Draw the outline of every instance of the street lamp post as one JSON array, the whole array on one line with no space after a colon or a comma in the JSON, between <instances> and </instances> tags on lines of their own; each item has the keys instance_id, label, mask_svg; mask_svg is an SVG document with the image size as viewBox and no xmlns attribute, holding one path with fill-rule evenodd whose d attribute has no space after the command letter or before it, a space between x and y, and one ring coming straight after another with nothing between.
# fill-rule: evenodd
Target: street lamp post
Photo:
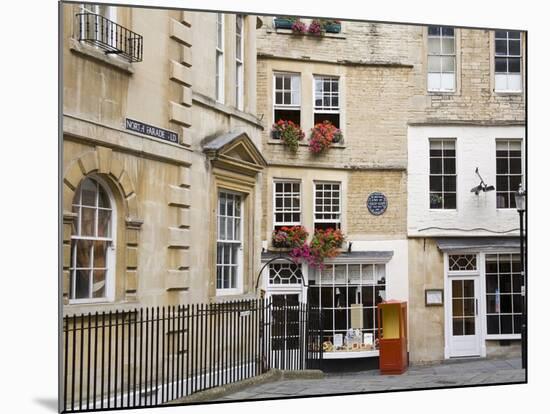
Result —
<instances>
[{"instance_id":1,"label":"street lamp post","mask_svg":"<svg viewBox=\"0 0 550 414\"><path fill-rule=\"evenodd\" d=\"M523 283L523 298L522 315L521 338L521 346L522 368L525 369L527 364L527 299L526 301L527 291L526 287L527 283L527 276L525 271L524 254L524 229L523 222L526 209L526 192L522 187L521 182L515 196L516 208L519 214L520 224L520 264Z\"/></svg>"}]
</instances>

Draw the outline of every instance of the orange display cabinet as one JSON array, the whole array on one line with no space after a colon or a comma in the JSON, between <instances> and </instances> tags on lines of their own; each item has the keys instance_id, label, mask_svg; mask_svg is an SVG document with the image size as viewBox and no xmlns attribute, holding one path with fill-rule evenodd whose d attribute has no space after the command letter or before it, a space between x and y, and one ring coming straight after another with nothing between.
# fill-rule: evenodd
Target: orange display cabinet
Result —
<instances>
[{"instance_id":1,"label":"orange display cabinet","mask_svg":"<svg viewBox=\"0 0 550 414\"><path fill-rule=\"evenodd\" d=\"M381 374L400 374L406 371L408 366L407 343L407 302L401 301L390 300L380 303L377 307L378 334L379 342L379 366Z\"/></svg>"}]
</instances>

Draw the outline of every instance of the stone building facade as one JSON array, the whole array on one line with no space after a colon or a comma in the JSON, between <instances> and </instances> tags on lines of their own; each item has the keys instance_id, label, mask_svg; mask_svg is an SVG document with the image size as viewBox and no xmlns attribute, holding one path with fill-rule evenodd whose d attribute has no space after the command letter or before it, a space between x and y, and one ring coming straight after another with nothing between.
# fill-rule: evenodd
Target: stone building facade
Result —
<instances>
[{"instance_id":1,"label":"stone building facade","mask_svg":"<svg viewBox=\"0 0 550 414\"><path fill-rule=\"evenodd\" d=\"M260 151L262 126L256 116L256 45L255 34L258 18L253 16L123 7L65 4L62 8L63 98L63 206L63 297L65 314L132 308L138 304L152 306L217 301L254 294L253 277L260 262L260 190L262 171L266 164ZM220 204L225 206L235 229L240 219L239 237L219 236ZM217 260L225 245L236 254L225 261Z\"/></svg>"},{"instance_id":2,"label":"stone building facade","mask_svg":"<svg viewBox=\"0 0 550 414\"><path fill-rule=\"evenodd\" d=\"M323 358L342 365L343 360L369 362L379 354L373 343L377 337L376 304L385 299L409 300L408 272L407 211L407 125L414 90L411 85L415 75L415 50L408 45L413 28L405 26L350 22L342 22L337 33L325 33L320 36L309 34L296 35L290 29L278 28L274 17L266 17L262 28L258 30L258 113L266 125L262 135L262 147L269 166L264 177L262 236L266 250L262 257L267 266L262 279L262 286L268 296L293 301L311 302L322 307L325 334L323 340L330 344ZM284 225L302 225L312 237L317 228L339 227L346 237L340 256L326 260L322 271L306 264L294 265L286 263L272 243L272 231ZM321 154L313 154L307 146L312 127L328 119L342 131L343 139ZM280 140L272 135L270 126L285 116L298 123L306 134L295 154ZM347 352L337 346L351 328L374 346L359 346L356 352ZM384 196L385 212L377 215L367 207L369 195L378 193ZM292 101L289 105L277 95L286 93L285 80L290 79ZM290 221L280 218L280 211L297 211ZM306 25L312 21L302 18Z\"/></svg>"},{"instance_id":3,"label":"stone building facade","mask_svg":"<svg viewBox=\"0 0 550 414\"><path fill-rule=\"evenodd\" d=\"M362 333L375 333L376 321L371 321L373 304L385 298L409 301L409 356L411 363L424 363L460 356L487 356L518 353L519 336L515 327L519 320L518 237L517 214L510 201L525 168L523 161L525 133L525 34L517 32L351 22L342 22L338 33L300 34L278 27L275 17L265 17L263 27L258 30L258 114L264 121L262 144L269 167L263 181L262 216L263 261L276 260L265 269L262 281L267 294L308 301L311 293L321 291L319 300L332 303L325 312L328 325L326 340L334 342L336 334L358 326L351 305L363 305ZM340 204L338 224L352 247L330 262L326 274L303 264L298 270L275 259L279 253L271 245L271 232L285 223L277 222L277 199L297 197L296 210L300 215L289 224L302 224L311 234L316 226L316 192L325 183L338 184ZM327 119L337 121L345 139L320 155L311 154L306 147L310 129L325 116L314 102L324 89L319 79L337 82L339 104ZM271 135L270 126L282 116L298 122L307 135L295 154ZM367 206L368 195L374 192L385 194L388 209L381 215L372 215ZM385 273L383 287L363 278L363 264ZM441 289L441 307L426 304L427 290ZM442 170L447 155L455 160L448 171L436 171L438 161L430 161L439 149ZM496 191L469 192L480 183L476 168L486 184L496 186ZM287 197L283 184L298 184ZM287 102L276 93L298 94ZM385 295L366 299L372 288L376 295L383 289ZM475 267L461 267L464 260L476 261ZM352 355L335 353L327 357L344 358ZM376 356L378 352L368 352L360 356ZM475 295L464 293L473 286ZM285 89L285 77L290 87Z\"/></svg>"}]
</instances>

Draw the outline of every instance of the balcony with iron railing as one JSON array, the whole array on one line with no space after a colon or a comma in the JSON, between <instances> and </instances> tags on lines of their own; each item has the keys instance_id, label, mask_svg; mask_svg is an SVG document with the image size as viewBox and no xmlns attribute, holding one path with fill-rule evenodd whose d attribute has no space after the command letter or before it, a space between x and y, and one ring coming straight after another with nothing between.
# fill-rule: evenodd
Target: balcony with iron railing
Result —
<instances>
[{"instance_id":1,"label":"balcony with iron railing","mask_svg":"<svg viewBox=\"0 0 550 414\"><path fill-rule=\"evenodd\" d=\"M80 13L76 15L78 40L95 46L104 50L106 54L113 54L118 56L131 62L138 62L142 61L143 51L143 37L140 35L98 14L88 13Z\"/></svg>"}]
</instances>

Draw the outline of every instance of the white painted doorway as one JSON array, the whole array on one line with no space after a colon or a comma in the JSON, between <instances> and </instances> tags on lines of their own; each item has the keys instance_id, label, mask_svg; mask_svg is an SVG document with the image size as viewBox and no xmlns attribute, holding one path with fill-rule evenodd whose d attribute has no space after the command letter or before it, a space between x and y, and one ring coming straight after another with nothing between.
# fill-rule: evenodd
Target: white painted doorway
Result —
<instances>
[{"instance_id":1,"label":"white painted doorway","mask_svg":"<svg viewBox=\"0 0 550 414\"><path fill-rule=\"evenodd\" d=\"M479 276L457 276L448 276L446 300L446 307L448 357L475 357L481 355L480 290L480 285Z\"/></svg>"}]
</instances>

